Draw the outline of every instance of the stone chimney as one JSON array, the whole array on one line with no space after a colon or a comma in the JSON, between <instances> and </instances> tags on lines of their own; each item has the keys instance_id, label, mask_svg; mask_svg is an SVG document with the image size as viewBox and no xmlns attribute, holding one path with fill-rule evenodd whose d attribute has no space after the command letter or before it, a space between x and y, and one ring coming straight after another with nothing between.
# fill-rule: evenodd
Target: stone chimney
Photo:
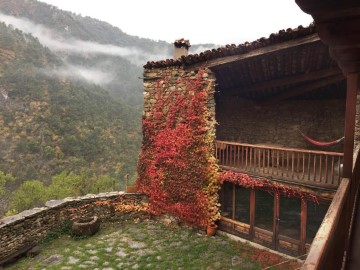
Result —
<instances>
[{"instance_id":1,"label":"stone chimney","mask_svg":"<svg viewBox=\"0 0 360 270\"><path fill-rule=\"evenodd\" d=\"M174 60L176 60L182 57L183 56L187 56L188 54L189 47L191 47L189 40L186 40L182 38L183 39L179 39L174 42Z\"/></svg>"}]
</instances>

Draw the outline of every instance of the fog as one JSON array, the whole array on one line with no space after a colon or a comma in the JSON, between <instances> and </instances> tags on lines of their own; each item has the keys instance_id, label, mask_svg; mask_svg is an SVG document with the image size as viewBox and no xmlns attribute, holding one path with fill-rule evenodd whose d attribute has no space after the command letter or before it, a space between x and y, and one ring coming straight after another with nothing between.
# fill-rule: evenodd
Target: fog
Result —
<instances>
[{"instance_id":1,"label":"fog","mask_svg":"<svg viewBox=\"0 0 360 270\"><path fill-rule=\"evenodd\" d=\"M109 83L114 79L114 75L108 72L102 71L96 68L85 68L81 66L72 65L67 63L66 65L56 69L40 69L39 72L47 76L52 77L64 77L72 79L80 79L84 80L100 85L105 85Z\"/></svg>"},{"instance_id":2,"label":"fog","mask_svg":"<svg viewBox=\"0 0 360 270\"><path fill-rule=\"evenodd\" d=\"M215 46L214 48L214 45L210 46L206 46L200 45L201 46L196 46L198 47L194 50L191 50L191 46L190 49L190 53L193 54L198 54L207 50L211 50L217 47Z\"/></svg>"},{"instance_id":3,"label":"fog","mask_svg":"<svg viewBox=\"0 0 360 270\"><path fill-rule=\"evenodd\" d=\"M26 18L21 18L10 16L0 13L0 20L24 32L32 35L37 38L42 44L50 49L50 50L58 52L64 52L74 54L98 54L120 56L128 60L132 63L139 66L150 60L158 60L168 58L170 55L150 54L134 47L122 47L111 44L102 44L94 42L86 41L74 38L66 38L57 32L42 25L34 23Z\"/></svg>"}]
</instances>

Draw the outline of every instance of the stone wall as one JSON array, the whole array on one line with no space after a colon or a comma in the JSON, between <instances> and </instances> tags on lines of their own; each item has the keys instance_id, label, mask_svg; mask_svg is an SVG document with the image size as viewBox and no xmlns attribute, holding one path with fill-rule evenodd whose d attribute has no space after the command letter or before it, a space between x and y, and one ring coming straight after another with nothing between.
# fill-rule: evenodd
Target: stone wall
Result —
<instances>
[{"instance_id":1,"label":"stone wall","mask_svg":"<svg viewBox=\"0 0 360 270\"><path fill-rule=\"evenodd\" d=\"M210 223L219 218L218 205L218 193L219 183L216 173L218 169L214 155L215 121L215 104L214 100L215 80L213 73L209 69L201 68L190 71L180 67L170 67L158 69L145 69L144 76L144 90L143 143L138 164L138 174L137 185L139 190L149 196L151 210L155 212L165 212L175 216L190 225L204 228Z\"/></svg>"},{"instance_id":2,"label":"stone wall","mask_svg":"<svg viewBox=\"0 0 360 270\"><path fill-rule=\"evenodd\" d=\"M268 144L294 148L320 150L325 150L307 143L298 131L300 130L317 140L324 141L332 141L342 137L344 133L345 99L321 100L288 100L272 106L258 106L255 102L235 97L227 97L221 94L216 100L216 112L215 109L215 100L213 95L210 94L208 104L211 117L215 117L218 124L216 131L216 139L240 142L254 144ZM187 71L180 67L167 67L169 68L145 69L144 74L144 115L149 116L151 107L156 101L156 94L155 90L159 82L169 89L169 92L175 89L176 82L181 78L187 80L193 78L196 71ZM216 80L214 74L209 69L204 76L204 83L210 82L214 93ZM325 149L328 151L343 152L343 143ZM357 124L356 137L356 141L360 141L360 124ZM167 81L163 80L167 76L171 76L171 80ZM360 116L357 114L357 123L359 123ZM360 104L360 95L358 98L358 104Z\"/></svg>"},{"instance_id":3,"label":"stone wall","mask_svg":"<svg viewBox=\"0 0 360 270\"><path fill-rule=\"evenodd\" d=\"M94 195L89 195L77 198L68 198L61 200L56 200L47 202L45 207L28 210L22 212L16 215L4 218L0 220L0 266L10 256L29 246L33 245L43 238L52 230L60 227L66 219L70 219L72 214L78 214L73 209L81 209L82 215L97 215L101 220L114 218L116 219L147 215L145 210L147 202L146 196L139 194L133 194L121 192L113 192Z\"/></svg>"},{"instance_id":4,"label":"stone wall","mask_svg":"<svg viewBox=\"0 0 360 270\"><path fill-rule=\"evenodd\" d=\"M144 74L144 115L149 116L152 105L154 105L156 101L156 89L159 83L163 87L168 89L169 93L177 88L177 89L181 89L182 84L178 85L179 78L185 80L190 80L195 79L196 71L187 71L180 67L169 67L167 68L145 69ZM215 77L213 73L208 69L206 69L206 73L203 74L203 83L210 86L210 92L215 93ZM215 117L215 106L214 95L209 95L208 106L211 117ZM164 79L169 76L171 76L170 80L166 80Z\"/></svg>"},{"instance_id":5,"label":"stone wall","mask_svg":"<svg viewBox=\"0 0 360 270\"><path fill-rule=\"evenodd\" d=\"M345 100L341 99L331 100L298 100L284 101L278 104L271 106L257 106L254 102L234 97L221 96L217 99L216 110L216 118L219 125L217 128L217 139L222 140L234 141L253 144L266 144L294 148L324 150L310 144L303 138L299 132L300 130L317 140L324 141L332 141L342 137L344 132ZM327 151L343 152L343 143L326 148Z\"/></svg>"}]
</instances>

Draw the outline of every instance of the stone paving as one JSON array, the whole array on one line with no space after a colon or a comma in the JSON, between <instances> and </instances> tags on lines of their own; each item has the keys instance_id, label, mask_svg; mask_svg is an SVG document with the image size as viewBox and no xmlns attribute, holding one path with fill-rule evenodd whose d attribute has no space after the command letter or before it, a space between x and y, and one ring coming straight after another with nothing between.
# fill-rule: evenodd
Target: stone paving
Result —
<instances>
[{"instance_id":1,"label":"stone paving","mask_svg":"<svg viewBox=\"0 0 360 270\"><path fill-rule=\"evenodd\" d=\"M199 231L186 227L181 228L170 224L165 225L157 221L149 221L135 223L133 221L104 224L99 232L93 236L85 239L75 240L66 235L41 246L41 253L33 258L24 258L8 269L57 269L62 270L83 269L104 270L127 269L175 269L179 270L192 269L261 269L259 262L248 257L252 253L251 248L247 245L237 243L225 237L210 237ZM248 251L244 257L243 250Z\"/></svg>"}]
</instances>

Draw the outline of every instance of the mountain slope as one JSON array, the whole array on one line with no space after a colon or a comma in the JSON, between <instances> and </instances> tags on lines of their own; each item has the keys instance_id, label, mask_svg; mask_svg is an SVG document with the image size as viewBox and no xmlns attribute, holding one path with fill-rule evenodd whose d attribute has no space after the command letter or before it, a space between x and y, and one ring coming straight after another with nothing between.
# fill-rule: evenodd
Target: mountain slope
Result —
<instances>
[{"instance_id":1,"label":"mountain slope","mask_svg":"<svg viewBox=\"0 0 360 270\"><path fill-rule=\"evenodd\" d=\"M61 60L31 36L0 23L0 154L0 170L11 173L18 179L40 179L47 181L51 176L64 170L77 172L89 167L95 174L108 174L119 178L128 173L134 174L137 155L140 142L139 118L134 118L135 111L124 103L115 100L105 91L96 85L87 83L82 80L71 80L65 77L58 76L55 72L63 64Z\"/></svg>"},{"instance_id":2,"label":"mountain slope","mask_svg":"<svg viewBox=\"0 0 360 270\"><path fill-rule=\"evenodd\" d=\"M106 179L114 187L114 181L120 182L123 187L125 175L136 178L136 163L141 141L141 115L143 102L142 65L149 60L157 60L170 57L172 45L162 41L155 41L128 35L107 23L88 17L83 17L34 0L0 0L0 173L12 174L16 179L8 186L6 196L0 196L0 215L8 210L8 204L15 188L27 197L28 189L22 190L22 184L35 184L30 188L39 187L44 183L47 187L55 179L63 179L70 171L68 182L75 177L81 178L91 184L96 180ZM38 194L45 193L42 187ZM84 190L81 185L77 190ZM30 182L26 180L42 180Z\"/></svg>"},{"instance_id":3,"label":"mountain slope","mask_svg":"<svg viewBox=\"0 0 360 270\"><path fill-rule=\"evenodd\" d=\"M46 45L68 64L90 69L98 69L112 77L109 81L99 84L105 89L114 97L120 98L131 105L136 106L141 110L142 104L142 82L137 78L142 76L142 65L151 59L155 59L167 58L171 55L172 45L162 41L158 42L125 34L118 28L114 27L107 23L88 17L83 17L70 12L60 10L48 4L32 0L2 0L0 3L0 12L14 17L19 19L26 18L36 24L34 28L45 27L47 28L39 34L47 40L50 38L54 41L63 43L55 45L65 48L54 47L50 47L54 42ZM81 48L87 47L86 51L81 52ZM27 27L31 32L31 27ZM74 47L69 48L69 44Z\"/></svg>"},{"instance_id":4,"label":"mountain slope","mask_svg":"<svg viewBox=\"0 0 360 270\"><path fill-rule=\"evenodd\" d=\"M151 60L158 60L170 58L172 54L173 45L163 41L156 41L129 35L108 23L88 17L83 17L74 13L61 10L53 6L34 0L1 0L0 5L0 22L2 18L1 13L11 16L10 22L25 31L29 31L61 58L67 65L89 69L92 75L97 70L108 75L108 80L97 82L114 97L123 100L141 111L142 105L142 82L138 78L142 76L142 65ZM194 45L190 49L190 53L215 47L214 43L213 44ZM15 24L13 19L21 20ZM23 21L25 17L28 21Z\"/></svg>"}]
</instances>

